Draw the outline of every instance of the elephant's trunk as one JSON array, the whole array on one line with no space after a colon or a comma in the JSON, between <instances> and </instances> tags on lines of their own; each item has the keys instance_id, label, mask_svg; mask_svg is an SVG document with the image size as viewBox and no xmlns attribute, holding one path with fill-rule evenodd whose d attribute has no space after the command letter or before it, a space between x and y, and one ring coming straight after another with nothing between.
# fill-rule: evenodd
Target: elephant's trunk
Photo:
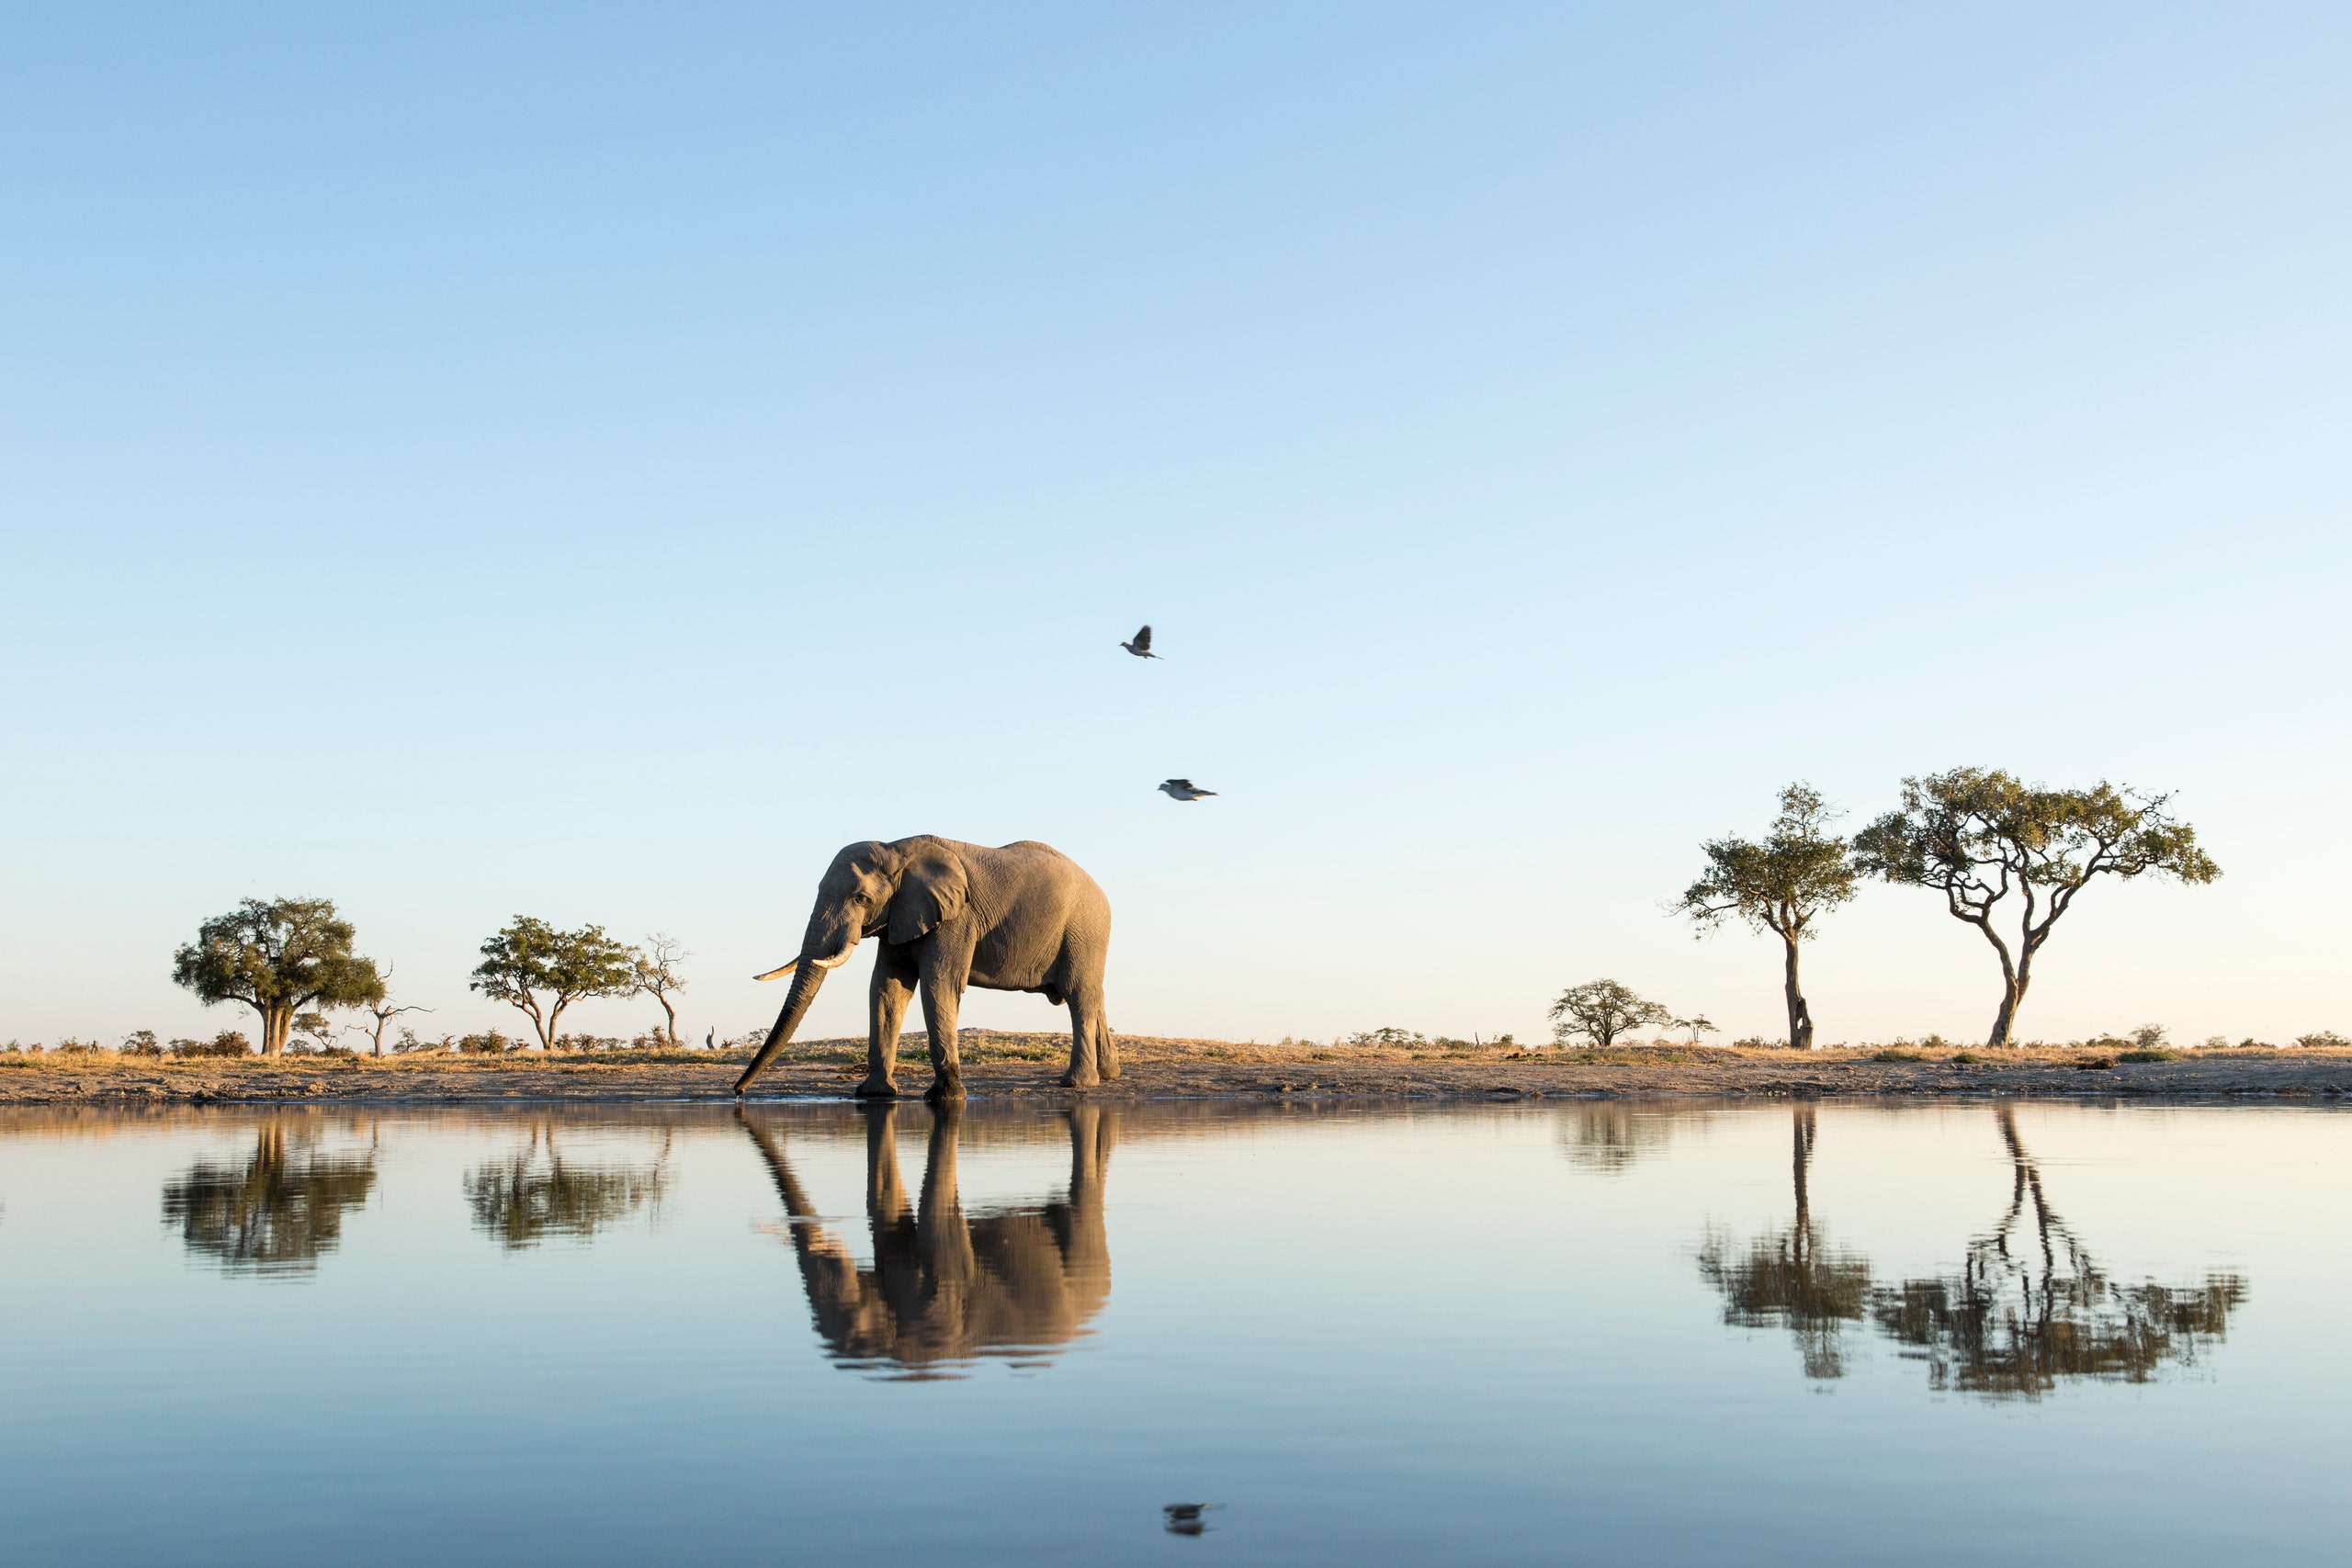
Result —
<instances>
[{"instance_id":1,"label":"elephant's trunk","mask_svg":"<svg viewBox=\"0 0 2352 1568\"><path fill-rule=\"evenodd\" d=\"M763 1044L737 1081L733 1091L739 1096L789 1040L797 1028L823 982L831 964L806 964L798 966L781 1010Z\"/></svg>"}]
</instances>

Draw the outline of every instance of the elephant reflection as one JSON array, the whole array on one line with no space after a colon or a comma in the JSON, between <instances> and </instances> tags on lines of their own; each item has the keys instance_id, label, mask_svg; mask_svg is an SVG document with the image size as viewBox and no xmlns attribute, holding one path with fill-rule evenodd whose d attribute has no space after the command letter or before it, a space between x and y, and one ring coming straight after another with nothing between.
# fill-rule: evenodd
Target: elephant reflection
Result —
<instances>
[{"instance_id":1,"label":"elephant reflection","mask_svg":"<svg viewBox=\"0 0 2352 1568\"><path fill-rule=\"evenodd\" d=\"M650 1167L585 1165L568 1160L557 1146L555 1128L544 1120L534 1125L528 1146L504 1159L483 1164L464 1179L463 1188L475 1226L511 1251L526 1248L551 1235L584 1239L650 1203L658 1207L667 1177L668 1139L664 1139L662 1158Z\"/></svg>"},{"instance_id":2,"label":"elephant reflection","mask_svg":"<svg viewBox=\"0 0 2352 1568\"><path fill-rule=\"evenodd\" d=\"M375 1151L361 1156L320 1155L311 1149L310 1125L298 1124L289 1141L287 1120L273 1118L259 1124L254 1151L240 1168L200 1160L162 1190L162 1208L164 1223L177 1224L189 1252L210 1258L229 1271L283 1275L313 1270L320 1256L338 1246L344 1213L367 1201L377 1178Z\"/></svg>"},{"instance_id":3,"label":"elephant reflection","mask_svg":"<svg viewBox=\"0 0 2352 1568\"><path fill-rule=\"evenodd\" d=\"M933 1109L922 1192L911 1212L899 1169L894 1104L866 1106L866 1205L875 1264L861 1269L842 1243L821 1226L775 1131L746 1116L743 1122L771 1171L792 1222L791 1235L816 1326L835 1359L916 1377L951 1375L950 1365L981 1356L1033 1357L1080 1336L1108 1297L1111 1275L1103 1213L1103 1192L1117 1113L1083 1104L1066 1111L1071 1162L1068 1194L1057 1200L967 1217L961 1205L956 1168L962 1106L949 1100Z\"/></svg>"},{"instance_id":4,"label":"elephant reflection","mask_svg":"<svg viewBox=\"0 0 2352 1568\"><path fill-rule=\"evenodd\" d=\"M1808 1172L1814 1142L1814 1111L1798 1108L1792 1170L1797 1218L1790 1229L1751 1243L1743 1256L1715 1239L1700 1253L1700 1272L1725 1297L1725 1321L1747 1326L1786 1325L1800 1341L1808 1376L1842 1376L1841 1330L1866 1320L1909 1358L1927 1361L1933 1387L1989 1398L2037 1398L2065 1380L2149 1381L2168 1364L2194 1364L2204 1347L2225 1337L2229 1314L2247 1295L2244 1280L2224 1273L2188 1285L2117 1284L2049 1202L2041 1171L2022 1142L2013 1107L2001 1106L1995 1118L2011 1164L2013 1197L1993 1229L1971 1241L1958 1272L1872 1287L1866 1259L1823 1245L1810 1213ZM2018 1228L2030 1205L2034 1235L2020 1241Z\"/></svg>"}]
</instances>

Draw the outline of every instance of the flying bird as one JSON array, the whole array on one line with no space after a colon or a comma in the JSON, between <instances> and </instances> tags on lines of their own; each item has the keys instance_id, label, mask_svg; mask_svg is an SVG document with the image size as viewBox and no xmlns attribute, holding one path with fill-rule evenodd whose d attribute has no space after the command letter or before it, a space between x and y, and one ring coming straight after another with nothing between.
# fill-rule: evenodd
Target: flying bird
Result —
<instances>
[{"instance_id":1,"label":"flying bird","mask_svg":"<svg viewBox=\"0 0 2352 1568\"><path fill-rule=\"evenodd\" d=\"M1137 658L1157 659L1161 657L1151 651L1152 627L1147 623L1136 633L1133 640L1122 642L1120 646Z\"/></svg>"},{"instance_id":2,"label":"flying bird","mask_svg":"<svg viewBox=\"0 0 2352 1568\"><path fill-rule=\"evenodd\" d=\"M1170 778L1157 787L1179 802L1192 802L1218 793L1195 787L1188 778Z\"/></svg>"}]
</instances>

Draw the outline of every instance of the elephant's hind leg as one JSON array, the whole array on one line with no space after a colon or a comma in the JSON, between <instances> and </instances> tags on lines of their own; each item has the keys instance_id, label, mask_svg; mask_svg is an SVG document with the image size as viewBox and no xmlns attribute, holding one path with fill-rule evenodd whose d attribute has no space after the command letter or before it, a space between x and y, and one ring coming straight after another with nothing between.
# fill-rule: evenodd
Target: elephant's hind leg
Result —
<instances>
[{"instance_id":1,"label":"elephant's hind leg","mask_svg":"<svg viewBox=\"0 0 2352 1568\"><path fill-rule=\"evenodd\" d=\"M1068 1067L1060 1081L1064 1087L1088 1089L1119 1074L1114 1046L1106 1054L1109 1038L1101 993L1091 987L1081 987L1070 992L1069 1003L1071 1017L1072 1050Z\"/></svg>"}]
</instances>

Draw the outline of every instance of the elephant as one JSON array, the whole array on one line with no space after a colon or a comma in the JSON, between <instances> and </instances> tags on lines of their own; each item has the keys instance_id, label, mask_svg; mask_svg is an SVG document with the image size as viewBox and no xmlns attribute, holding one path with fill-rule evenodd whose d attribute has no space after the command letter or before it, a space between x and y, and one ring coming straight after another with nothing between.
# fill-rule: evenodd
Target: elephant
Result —
<instances>
[{"instance_id":1,"label":"elephant","mask_svg":"<svg viewBox=\"0 0 2352 1568\"><path fill-rule=\"evenodd\" d=\"M1044 843L1023 840L994 849L924 834L890 842L868 841L846 846L836 854L821 881L797 958L756 978L765 981L793 973L792 985L767 1038L734 1086L739 1097L793 1035L829 971L845 962L864 936L880 939L870 987L870 1026L866 1077L855 1091L860 1097L894 1098L897 1043L908 999L919 987L930 1035L931 1098L954 1098L964 1093L956 1031L960 998L967 985L1038 994L1070 1010L1072 1049L1062 1085L1084 1089L1120 1076L1117 1050L1104 1012L1103 978L1111 921L1108 900L1094 881L1070 859Z\"/></svg>"},{"instance_id":2,"label":"elephant","mask_svg":"<svg viewBox=\"0 0 2352 1568\"><path fill-rule=\"evenodd\" d=\"M841 1241L822 1228L777 1134L738 1110L793 1220L789 1230L816 1325L835 1359L856 1364L897 1367L910 1376L939 1375L928 1369L980 1356L1029 1356L1078 1337L1108 1298L1111 1269L1103 1216L1103 1192L1117 1113L1093 1105L1066 1110L1071 1160L1068 1199L967 1217L961 1207L956 1165L962 1103L950 1100L934 1106L919 1206L911 1213L899 1171L895 1103L870 1103L863 1109L866 1134L866 1203L875 1262L862 1270Z\"/></svg>"}]
</instances>

